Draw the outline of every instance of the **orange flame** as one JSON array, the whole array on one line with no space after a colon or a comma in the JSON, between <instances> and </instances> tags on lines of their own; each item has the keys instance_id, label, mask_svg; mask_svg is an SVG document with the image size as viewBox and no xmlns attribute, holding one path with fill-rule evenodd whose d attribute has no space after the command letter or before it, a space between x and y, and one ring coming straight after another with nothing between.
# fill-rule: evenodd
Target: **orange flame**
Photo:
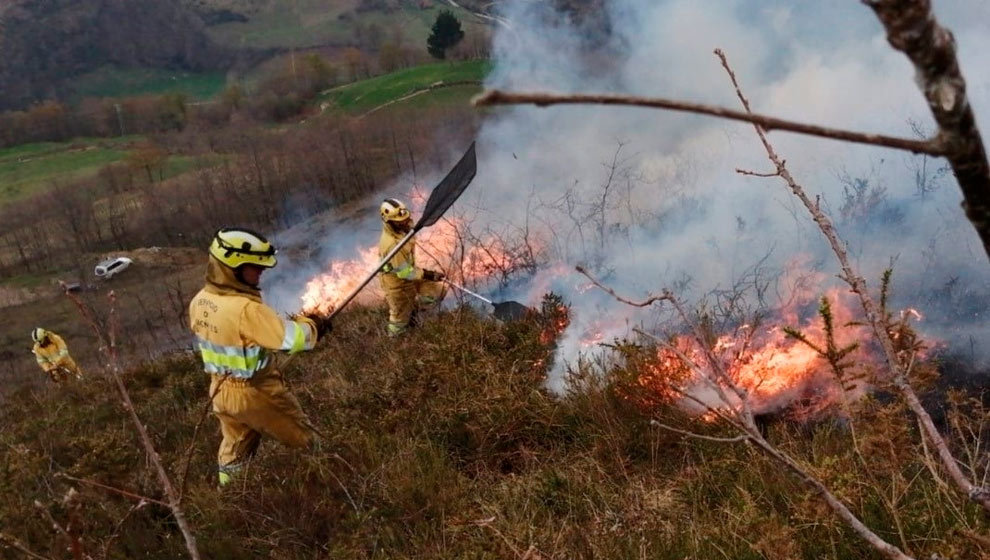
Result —
<instances>
[{"instance_id":1,"label":"orange flame","mask_svg":"<svg viewBox=\"0 0 990 560\"><path fill-rule=\"evenodd\" d=\"M442 270L453 280L463 283L484 282L498 272L507 273L516 269L523 261L522 257L512 253L500 238L491 236L469 243L463 239L466 228L463 219L454 217L443 219L417 235L417 265L423 268ZM343 300L380 261L375 246L360 250L357 258L331 262L328 271L317 275L308 282L301 298L301 308L304 313L328 313L337 307ZM415 188L411 197L415 206L422 204L422 194Z\"/></svg>"},{"instance_id":2,"label":"orange flame","mask_svg":"<svg viewBox=\"0 0 990 560\"><path fill-rule=\"evenodd\" d=\"M808 344L789 336L779 327L755 333L745 324L732 334L721 335L712 346L710 354L730 377L731 383L744 392L754 413L770 412L786 408L791 415L806 418L840 403L845 399L858 394L864 389L863 374L867 368L881 365L880 357L871 352L868 345L854 351L844 376L847 382L844 390L827 360ZM713 380L709 355L692 336L681 335L671 342L677 352L667 348L658 349L656 358L643 366L637 381L649 396L637 404L651 406L660 402L679 402L688 409L706 413L701 417L713 420L717 418L710 409L739 407L738 402L722 402L718 397L705 391ZM857 341L870 340L871 332L863 323L855 323L855 306L849 293L834 289L827 292L833 318L835 345L841 349ZM817 316L801 322L800 333L817 348L824 349L827 344L823 320ZM799 307L810 300L804 294L797 293L778 313L774 323L798 325ZM900 316L921 320L921 314L914 309L905 309ZM725 394L735 401L737 396L726 386Z\"/></svg>"},{"instance_id":3,"label":"orange flame","mask_svg":"<svg viewBox=\"0 0 990 560\"><path fill-rule=\"evenodd\" d=\"M366 274L378 264L378 254L375 248L361 250L358 259L336 261L331 264L330 271L319 275L311 279L307 284L301 299L302 303L301 307L304 313L313 313L325 315L333 311L354 288L362 281Z\"/></svg>"},{"instance_id":4,"label":"orange flame","mask_svg":"<svg viewBox=\"0 0 990 560\"><path fill-rule=\"evenodd\" d=\"M542 329L539 336L540 344L547 345L554 343L563 332L567 329L571 322L567 307L559 306L554 312Z\"/></svg>"}]
</instances>

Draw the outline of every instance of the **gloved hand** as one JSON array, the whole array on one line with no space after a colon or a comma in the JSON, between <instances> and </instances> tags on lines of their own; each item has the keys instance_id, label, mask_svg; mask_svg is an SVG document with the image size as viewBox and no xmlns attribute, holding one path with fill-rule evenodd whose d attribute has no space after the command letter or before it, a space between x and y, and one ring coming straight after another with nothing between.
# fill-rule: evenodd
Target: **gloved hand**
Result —
<instances>
[{"instance_id":1,"label":"gloved hand","mask_svg":"<svg viewBox=\"0 0 990 560\"><path fill-rule=\"evenodd\" d=\"M444 273L431 270L423 270L423 279L427 281L436 282L443 281L446 277Z\"/></svg>"},{"instance_id":2,"label":"gloved hand","mask_svg":"<svg viewBox=\"0 0 990 560\"><path fill-rule=\"evenodd\" d=\"M304 316L315 323L318 338L322 338L331 333L333 329L330 320L324 316L313 314L308 314Z\"/></svg>"}]
</instances>

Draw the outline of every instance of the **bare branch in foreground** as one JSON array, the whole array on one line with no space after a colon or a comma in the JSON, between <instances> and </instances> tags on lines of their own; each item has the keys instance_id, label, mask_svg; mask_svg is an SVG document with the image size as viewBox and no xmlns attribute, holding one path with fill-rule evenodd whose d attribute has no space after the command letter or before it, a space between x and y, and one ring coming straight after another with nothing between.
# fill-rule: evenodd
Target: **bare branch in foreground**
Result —
<instances>
[{"instance_id":1,"label":"bare branch in foreground","mask_svg":"<svg viewBox=\"0 0 990 560\"><path fill-rule=\"evenodd\" d=\"M533 104L541 107L558 104L593 104L655 108L706 115L756 124L767 130L779 130L863 144L873 145L935 156L946 155L946 149L938 138L920 140L844 130L786 120L780 118L687 101L622 95L590 94L560 94L540 92L506 92L498 90L487 90L472 99L474 106L484 106L518 104Z\"/></svg>"},{"instance_id":2,"label":"bare branch in foreground","mask_svg":"<svg viewBox=\"0 0 990 560\"><path fill-rule=\"evenodd\" d=\"M62 478L79 483L88 485L108 491L128 498L155 504L166 507L170 507L167 503L134 493L118 488L93 481L79 478L68 475L64 473L57 473L53 476L57 478Z\"/></svg>"},{"instance_id":3,"label":"bare branch in foreground","mask_svg":"<svg viewBox=\"0 0 990 560\"><path fill-rule=\"evenodd\" d=\"M636 302L620 296L611 288L602 284L595 278L581 265L576 265L575 270L585 276L596 286L612 296L617 300L626 304L637 307L647 307L659 301L673 301L673 295L669 290L665 290L660 296L651 296L647 299L641 302Z\"/></svg>"},{"instance_id":4,"label":"bare branch in foreground","mask_svg":"<svg viewBox=\"0 0 990 560\"><path fill-rule=\"evenodd\" d=\"M748 435L741 435L733 438L710 436L676 428L662 423L656 420L651 420L650 425L691 438L722 443L731 443L744 442L750 439Z\"/></svg>"},{"instance_id":5,"label":"bare branch in foreground","mask_svg":"<svg viewBox=\"0 0 990 560\"><path fill-rule=\"evenodd\" d=\"M772 459L783 465L816 493L836 515L876 550L891 560L914 560L900 549L886 541L869 528L830 491L828 487L792 457L766 440L756 424L754 414L746 390L737 384L716 354L705 341L705 337L699 326L690 318L678 300L667 290L668 300L675 308L684 322L693 330L695 340L708 363L708 369L703 369L676 347L655 336L636 329L640 333L645 335L670 349L705 381L716 393L724 408L707 404L696 398L691 400L700 404L709 412L723 419L741 435L735 438L717 438L680 430L652 421L651 424L695 438L732 443L743 440L750 442ZM738 397L739 403L736 407L729 398L725 388L730 390ZM620 301L624 300L612 290L596 282L598 286ZM669 386L683 395L688 394L674 386Z\"/></svg>"},{"instance_id":6,"label":"bare branch in foreground","mask_svg":"<svg viewBox=\"0 0 990 560\"><path fill-rule=\"evenodd\" d=\"M77 538L70 534L68 530L56 521L49 510L39 501L35 500L32 504L42 515L53 529L63 537L70 545L74 560L82 560L82 555L81 546Z\"/></svg>"},{"instance_id":7,"label":"bare branch in foreground","mask_svg":"<svg viewBox=\"0 0 990 560\"><path fill-rule=\"evenodd\" d=\"M931 0L863 0L864 4L872 8L887 31L888 40L892 47L904 53L914 65L916 81L928 103L938 127L936 138L951 166L964 196L963 208L979 234L986 253L990 257L990 165L971 105L966 94L966 83L959 66L954 38L951 32L939 24L932 10Z\"/></svg>"},{"instance_id":8,"label":"bare branch in foreground","mask_svg":"<svg viewBox=\"0 0 990 560\"><path fill-rule=\"evenodd\" d=\"M116 525L114 531L105 542L103 548L103 554L102 558L106 559L110 559L110 550L115 540L119 538L122 527L127 520L133 513L147 505L148 501L142 500L129 509Z\"/></svg>"},{"instance_id":9,"label":"bare branch in foreground","mask_svg":"<svg viewBox=\"0 0 990 560\"><path fill-rule=\"evenodd\" d=\"M766 173L763 173L737 168L736 173L743 175L767 178L779 176L779 172L778 171Z\"/></svg>"},{"instance_id":10,"label":"bare branch in foreground","mask_svg":"<svg viewBox=\"0 0 990 560\"><path fill-rule=\"evenodd\" d=\"M891 381L904 398L910 410L916 415L923 430L923 437L927 436L935 448L944 467L957 487L972 500L990 511L990 491L973 483L963 472L954 456L909 382L907 371L898 356L889 332L883 323L880 310L870 294L865 279L857 274L851 265L845 245L839 237L832 222L808 196L804 189L793 177L768 140L765 130L758 123L754 127L767 153L769 159L777 168L780 178L784 180L792 192L805 206L828 242L840 265L843 279L858 297L866 319L882 349L887 367L892 377ZM750 108L748 100L742 92L735 75L728 63L725 55L719 48L715 51L728 75L743 106L748 112Z\"/></svg>"},{"instance_id":11,"label":"bare branch in foreground","mask_svg":"<svg viewBox=\"0 0 990 560\"><path fill-rule=\"evenodd\" d=\"M107 332L102 332L97 322L93 320L94 314L80 298L71 292L65 291L66 296L76 305L99 339L109 342L103 349L108 361L105 368L110 375L117 388L125 409L128 413L148 457L154 467L160 483L168 499L168 506L184 538L187 551L193 560L201 560L195 538L181 507L181 498L172 483L155 448L150 436L138 415L122 378L116 344L116 297L113 291L109 292L108 297L111 306Z\"/></svg>"},{"instance_id":12,"label":"bare branch in foreground","mask_svg":"<svg viewBox=\"0 0 990 560\"><path fill-rule=\"evenodd\" d=\"M0 544L4 544L20 552L30 558L38 560L53 560L49 557L43 556L30 550L22 543L17 539L5 533L0 532Z\"/></svg>"}]
</instances>

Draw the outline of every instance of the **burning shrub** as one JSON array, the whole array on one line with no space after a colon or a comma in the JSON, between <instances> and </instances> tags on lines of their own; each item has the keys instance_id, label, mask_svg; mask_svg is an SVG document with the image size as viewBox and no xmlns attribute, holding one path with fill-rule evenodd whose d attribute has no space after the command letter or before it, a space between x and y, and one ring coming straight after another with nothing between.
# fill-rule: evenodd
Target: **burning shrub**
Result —
<instances>
[{"instance_id":1,"label":"burning shrub","mask_svg":"<svg viewBox=\"0 0 990 560\"><path fill-rule=\"evenodd\" d=\"M540 314L540 319L541 329L539 337L541 344L548 345L552 345L557 339L567 328L570 324L570 305L564 302L563 298L559 295L553 292L548 292L543 297L541 301Z\"/></svg>"},{"instance_id":2,"label":"burning shrub","mask_svg":"<svg viewBox=\"0 0 990 560\"><path fill-rule=\"evenodd\" d=\"M686 332L663 339L638 331L655 343L646 348L625 341L612 346L621 364L613 372L619 393L645 411L674 402L687 411L703 415L707 410L723 408L738 409L744 397L756 415L783 412L792 418L806 420L835 412L873 388L885 388L889 380L879 373L885 371L881 352L872 342L871 330L856 318L849 295L833 290L819 300L816 316L801 320L805 298L797 297L777 312L771 322L798 324L803 326L766 327L766 321L737 322L730 332L720 332L708 314L699 312ZM915 329L912 322L923 319L921 314L910 308L895 314L886 309L891 275L888 270L883 277L880 301L883 325L893 341L900 364L911 372L913 382L928 387L937 375L934 365L926 360L928 344ZM718 383L709 370L716 367L729 376Z\"/></svg>"},{"instance_id":3,"label":"burning shrub","mask_svg":"<svg viewBox=\"0 0 990 560\"><path fill-rule=\"evenodd\" d=\"M677 402L682 398L680 390L693 376L690 366L678 357L672 350L650 346L646 347L627 341L619 341L612 348L620 358L621 365L612 371L613 389L618 396L630 402L645 415L652 415L659 409Z\"/></svg>"}]
</instances>

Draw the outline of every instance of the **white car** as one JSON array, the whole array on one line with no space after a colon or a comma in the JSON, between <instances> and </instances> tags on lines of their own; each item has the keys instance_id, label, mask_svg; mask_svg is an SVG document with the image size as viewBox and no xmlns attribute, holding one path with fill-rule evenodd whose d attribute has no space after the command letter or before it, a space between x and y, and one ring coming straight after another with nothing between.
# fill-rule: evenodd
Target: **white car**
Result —
<instances>
[{"instance_id":1,"label":"white car","mask_svg":"<svg viewBox=\"0 0 990 560\"><path fill-rule=\"evenodd\" d=\"M103 261L96 265L94 272L95 276L102 279L107 280L126 269L133 263L132 259L125 257L114 257Z\"/></svg>"}]
</instances>

